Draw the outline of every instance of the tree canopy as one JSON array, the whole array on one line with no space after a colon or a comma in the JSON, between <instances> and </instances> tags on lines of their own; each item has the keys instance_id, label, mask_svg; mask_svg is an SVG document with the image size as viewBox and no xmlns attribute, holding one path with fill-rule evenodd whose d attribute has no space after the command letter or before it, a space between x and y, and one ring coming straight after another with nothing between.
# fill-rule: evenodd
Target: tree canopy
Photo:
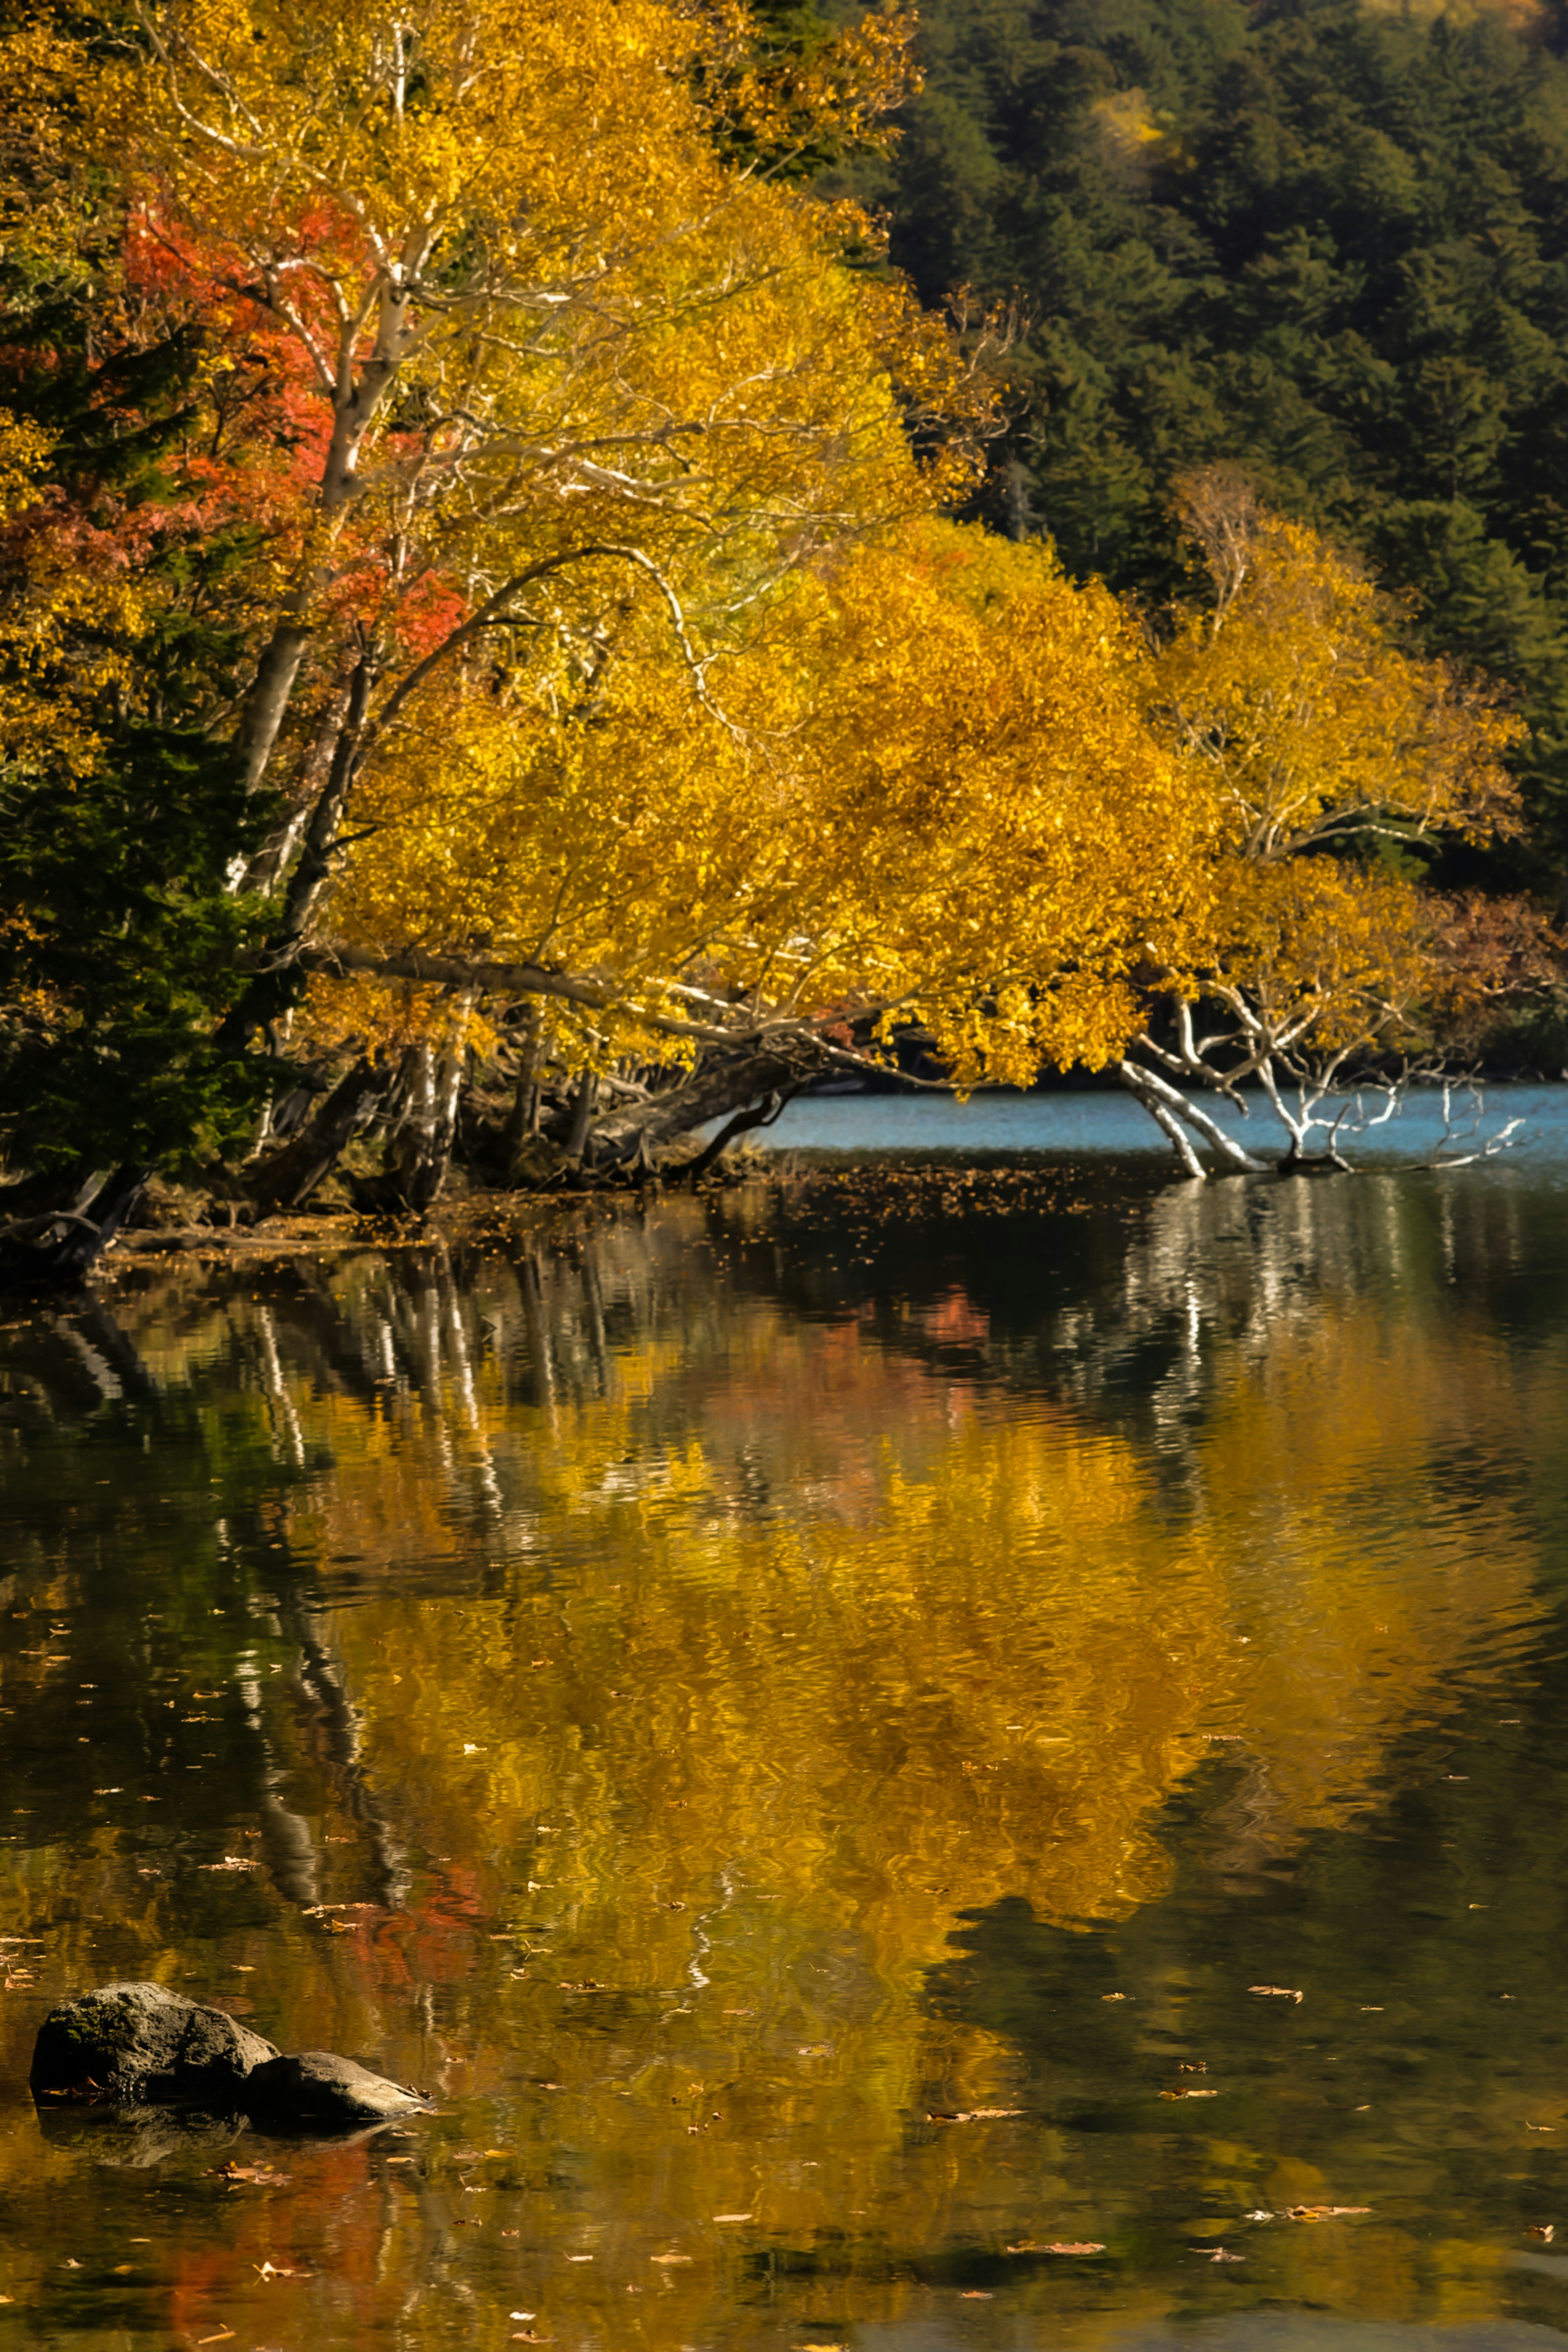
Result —
<instances>
[{"instance_id":1,"label":"tree canopy","mask_svg":"<svg viewBox=\"0 0 1568 2352\"><path fill-rule=\"evenodd\" d=\"M13 1166L79 1219L113 1161L126 1198L150 1167L217 1170L266 1206L302 1198L368 1128L384 1145L366 1201L422 1209L440 1188L460 1118L501 1177L539 1140L576 1165L640 1168L659 1141L727 1113L752 1121L807 1076L889 1057L909 1039L958 1088L1119 1061L1158 1005L1233 984L1254 1009L1265 963L1298 1035L1383 1045L1430 982L1437 935L1397 859L1431 842L1508 831L1519 726L1460 662L1415 649L1407 611L1377 593L1344 548L1232 473L1197 465L1174 483L1214 577L1175 566L1176 605L1140 606L1024 529L950 518L985 499L986 450L1005 427L1004 320L973 311L954 333L881 257L875 222L821 175L869 146L910 84L911 21L881 14L837 32L801 10L633 1L585 22L554 0L349 0L328 19L264 0L128 0L88 20L38 9L0 44L12 241L0 296L0 751L5 754L3 1141ZM1140 152L1158 141L1119 98L1102 121Z\"/></svg>"}]
</instances>

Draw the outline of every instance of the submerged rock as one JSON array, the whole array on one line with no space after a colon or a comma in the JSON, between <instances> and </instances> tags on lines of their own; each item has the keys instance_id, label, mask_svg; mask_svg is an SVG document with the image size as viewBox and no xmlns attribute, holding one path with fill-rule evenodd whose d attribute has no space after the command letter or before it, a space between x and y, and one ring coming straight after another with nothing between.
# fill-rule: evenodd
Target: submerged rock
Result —
<instances>
[{"instance_id":1,"label":"submerged rock","mask_svg":"<svg viewBox=\"0 0 1568 2352\"><path fill-rule=\"evenodd\" d=\"M37 2038L29 2080L35 2096L99 2099L123 2105L197 2100L225 2112L244 2105L243 2087L252 2072L278 2056L277 2049L219 2010L199 2004L151 1981L107 1985L54 2008L46 2018Z\"/></svg>"},{"instance_id":2,"label":"submerged rock","mask_svg":"<svg viewBox=\"0 0 1568 2352\"><path fill-rule=\"evenodd\" d=\"M253 2118L265 2125L298 2125L318 2127L351 2127L402 2116L426 2104L421 2094L371 2073L353 2061L323 2051L273 2057L247 2078L243 2102Z\"/></svg>"}]
</instances>

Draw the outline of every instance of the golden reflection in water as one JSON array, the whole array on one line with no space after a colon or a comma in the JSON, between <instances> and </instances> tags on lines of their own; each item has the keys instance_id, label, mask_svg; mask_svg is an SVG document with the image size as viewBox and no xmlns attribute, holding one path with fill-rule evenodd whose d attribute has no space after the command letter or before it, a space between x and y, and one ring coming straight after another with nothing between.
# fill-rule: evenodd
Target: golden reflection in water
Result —
<instances>
[{"instance_id":1,"label":"golden reflection in water","mask_svg":"<svg viewBox=\"0 0 1568 2352\"><path fill-rule=\"evenodd\" d=\"M484 1257L459 1285L441 1255L329 1263L305 1293L148 1288L116 1310L161 1391L191 1391L214 1431L243 1413L269 1472L262 1575L358 1561L353 1598L279 1606L278 1639L306 1632L315 1665L275 1676L240 1658L258 1755L255 1812L273 1874L197 1964L174 1895L107 1830L86 1859L7 1861L9 1916L42 1916L66 1867L92 1909L131 1923L138 1970L186 1983L251 1967L279 2038L357 2050L490 2116L496 2152L401 2178L359 2150L308 2159L337 2273L311 2289L332 2342L446 2342L464 2197L517 2285L488 2295L464 2342L504 2342L507 2292L563 2343L772 2345L806 2340L814 2310L885 2323L928 2308L903 2260L952 2241L1106 2238L1137 2228L1136 2209L1085 2210L1068 2137L1006 2118L932 2129L924 2114L1016 2105L1019 2070L1005 2041L931 2015L923 1987L965 1914L1012 1896L1069 1929L1117 1922L1166 1890L1160 1809L1217 1748L1237 1766L1220 1865L1242 1880L1375 1803L1396 1741L1451 1702L1457 1675L1506 1676L1511 1636L1532 1621L1532 1555L1501 1501L1452 1498L1439 1470L1453 1447L1501 1454L1545 1410L1552 1366L1525 1377L1455 1309L1445 1331L1322 1267L1329 1242L1279 1220L1260 1246L1219 1206L1179 1192L1152 1211L1115 1316L1077 1320L1058 1393L1006 1383L977 1356L988 1322L958 1287L910 1304L908 1347L863 1310L808 1320L725 1263L745 1231L705 1234L694 1205L608 1223L583 1246ZM1385 2315L1458 2317L1496 2308L1489 2252L1452 2245L1447 2282L1394 2226L1301 2231L1271 2241L1270 2294ZM1214 2213L1353 2190L1217 2128L1207 2156ZM1030 2273L1043 2343L1097 2344L1171 2299L1163 2278L1101 2294ZM1119 1362L1186 1299L1192 1318L1142 1421L1110 1409ZM769 2250L835 2243L878 2249L827 2286L765 2272ZM94 1975L89 1935L57 1936L47 1966L63 1982ZM353 1899L368 1854L381 1876L378 1905L307 1918L307 1905ZM3 2143L12 2178L40 2160L23 2116ZM262 2254L271 2224L233 2209L234 2242ZM52 1603L68 1609L79 1568L62 1558ZM1313 1243L1320 1278L1303 1286L1289 1270Z\"/></svg>"}]
</instances>

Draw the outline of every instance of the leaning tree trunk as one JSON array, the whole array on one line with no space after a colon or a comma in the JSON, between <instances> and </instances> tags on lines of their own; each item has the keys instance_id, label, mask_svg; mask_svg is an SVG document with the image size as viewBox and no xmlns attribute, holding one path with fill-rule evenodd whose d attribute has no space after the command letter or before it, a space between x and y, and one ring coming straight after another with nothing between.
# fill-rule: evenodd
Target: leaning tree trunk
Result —
<instances>
[{"instance_id":1,"label":"leaning tree trunk","mask_svg":"<svg viewBox=\"0 0 1568 2352\"><path fill-rule=\"evenodd\" d=\"M283 1145L253 1162L246 1173L247 1191L260 1213L280 1213L300 1205L333 1169L346 1146L379 1108L391 1084L391 1073L384 1063L363 1056L328 1094L311 1118Z\"/></svg>"},{"instance_id":2,"label":"leaning tree trunk","mask_svg":"<svg viewBox=\"0 0 1568 2352\"><path fill-rule=\"evenodd\" d=\"M731 1120L724 1143L748 1127L764 1125L773 1115L769 1097L786 1097L835 1065L832 1051L810 1037L796 1035L785 1043L765 1047L753 1046L707 1054L689 1076L643 1102L623 1103L595 1122L586 1139L583 1158L588 1166L606 1169L646 1160L656 1150L716 1120ZM709 1165L719 1155L710 1146L704 1159ZM754 1118L749 1114L752 1106L760 1106Z\"/></svg>"},{"instance_id":3,"label":"leaning tree trunk","mask_svg":"<svg viewBox=\"0 0 1568 2352\"><path fill-rule=\"evenodd\" d=\"M136 1209L151 1172L144 1165L128 1162L84 1184L73 1177L60 1204L0 1227L0 1286L39 1289L68 1288L80 1281Z\"/></svg>"}]
</instances>

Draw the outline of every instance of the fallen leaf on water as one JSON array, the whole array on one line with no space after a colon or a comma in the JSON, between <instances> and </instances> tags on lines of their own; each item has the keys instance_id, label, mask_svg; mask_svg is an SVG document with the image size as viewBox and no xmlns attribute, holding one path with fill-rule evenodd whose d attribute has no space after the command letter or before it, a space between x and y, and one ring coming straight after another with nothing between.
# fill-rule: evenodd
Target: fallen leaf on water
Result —
<instances>
[{"instance_id":1,"label":"fallen leaf on water","mask_svg":"<svg viewBox=\"0 0 1568 2352\"><path fill-rule=\"evenodd\" d=\"M64 2266L75 2269L81 2266L79 2261L75 2258L65 2258Z\"/></svg>"},{"instance_id":2,"label":"fallen leaf on water","mask_svg":"<svg viewBox=\"0 0 1568 2352\"><path fill-rule=\"evenodd\" d=\"M232 2339L236 2332L226 2328L216 2333L196 2339L198 2346L206 2346Z\"/></svg>"},{"instance_id":3,"label":"fallen leaf on water","mask_svg":"<svg viewBox=\"0 0 1568 2352\"><path fill-rule=\"evenodd\" d=\"M715 2223L742 2223L750 2221L754 2219L754 2213L751 2212L720 2213L711 2217Z\"/></svg>"},{"instance_id":4,"label":"fallen leaf on water","mask_svg":"<svg viewBox=\"0 0 1568 2352\"><path fill-rule=\"evenodd\" d=\"M508 2315L511 2319L522 2323L531 2322L537 2315L534 2312L516 2311Z\"/></svg>"},{"instance_id":5,"label":"fallen leaf on water","mask_svg":"<svg viewBox=\"0 0 1568 2352\"><path fill-rule=\"evenodd\" d=\"M231 2184L245 2183L273 2186L286 2185L289 2179L289 2175L256 2166L245 2166L233 2159L209 2172L208 2177L218 2178Z\"/></svg>"},{"instance_id":6,"label":"fallen leaf on water","mask_svg":"<svg viewBox=\"0 0 1568 2352\"><path fill-rule=\"evenodd\" d=\"M1091 2255L1106 2252L1104 2243L1085 2242L1048 2243L1041 2250L1050 2254L1072 2256Z\"/></svg>"},{"instance_id":7,"label":"fallen leaf on water","mask_svg":"<svg viewBox=\"0 0 1568 2352\"><path fill-rule=\"evenodd\" d=\"M1037 2242L1028 2239L1007 2244L1004 2250L1009 2254L1020 2254L1044 2251Z\"/></svg>"},{"instance_id":8,"label":"fallen leaf on water","mask_svg":"<svg viewBox=\"0 0 1568 2352\"><path fill-rule=\"evenodd\" d=\"M1260 1984L1247 1987L1249 1993L1268 1997L1282 1998L1299 2003L1303 2000L1302 1990L1272 1985Z\"/></svg>"},{"instance_id":9,"label":"fallen leaf on water","mask_svg":"<svg viewBox=\"0 0 1568 2352\"><path fill-rule=\"evenodd\" d=\"M250 2265L264 2281L275 2278L289 2278L310 2277L313 2273L284 2266L274 2266L268 2259L262 2265Z\"/></svg>"},{"instance_id":10,"label":"fallen leaf on water","mask_svg":"<svg viewBox=\"0 0 1568 2352\"><path fill-rule=\"evenodd\" d=\"M1550 2242L1554 2235L1554 2225L1528 2225L1524 2233Z\"/></svg>"},{"instance_id":11,"label":"fallen leaf on water","mask_svg":"<svg viewBox=\"0 0 1568 2352\"><path fill-rule=\"evenodd\" d=\"M805 2057L818 2057L831 2054L830 2045L824 2043L798 2045L797 2054Z\"/></svg>"},{"instance_id":12,"label":"fallen leaf on water","mask_svg":"<svg viewBox=\"0 0 1568 2352\"><path fill-rule=\"evenodd\" d=\"M1331 2205L1298 2205L1283 2209L1284 2218L1298 2221L1313 2222L1321 2219L1351 2214L1365 2214L1373 2209L1365 2207L1345 2207Z\"/></svg>"},{"instance_id":13,"label":"fallen leaf on water","mask_svg":"<svg viewBox=\"0 0 1568 2352\"><path fill-rule=\"evenodd\" d=\"M1205 2257L1214 2263L1244 2262L1246 2258L1230 2252L1222 2247L1213 2249L1195 2245L1189 2251Z\"/></svg>"},{"instance_id":14,"label":"fallen leaf on water","mask_svg":"<svg viewBox=\"0 0 1568 2352\"><path fill-rule=\"evenodd\" d=\"M1537 2125L1527 2120L1525 2128L1539 2133L1552 2133L1557 2130L1557 2126Z\"/></svg>"},{"instance_id":15,"label":"fallen leaf on water","mask_svg":"<svg viewBox=\"0 0 1568 2352\"><path fill-rule=\"evenodd\" d=\"M658 2264L668 2265L689 2264L693 2259L688 2254L677 2252L668 2252L650 2256L652 2262Z\"/></svg>"},{"instance_id":16,"label":"fallen leaf on water","mask_svg":"<svg viewBox=\"0 0 1568 2352\"><path fill-rule=\"evenodd\" d=\"M570 2262L576 2263L592 2263L595 2258L590 2253L577 2253L569 2255L565 2258Z\"/></svg>"},{"instance_id":17,"label":"fallen leaf on water","mask_svg":"<svg viewBox=\"0 0 1568 2352\"><path fill-rule=\"evenodd\" d=\"M1206 2088L1184 2087L1176 2089L1161 2091L1158 2095L1163 2100L1210 2099L1220 2095L1217 2090Z\"/></svg>"},{"instance_id":18,"label":"fallen leaf on water","mask_svg":"<svg viewBox=\"0 0 1568 2352\"><path fill-rule=\"evenodd\" d=\"M1118 1992L1108 1994L1100 1997L1103 2002L1119 2002L1124 2000L1129 1997L1122 1993Z\"/></svg>"},{"instance_id":19,"label":"fallen leaf on water","mask_svg":"<svg viewBox=\"0 0 1568 2352\"><path fill-rule=\"evenodd\" d=\"M1206 2073L1206 2062L1178 2062L1178 2072L1202 2074Z\"/></svg>"},{"instance_id":20,"label":"fallen leaf on water","mask_svg":"<svg viewBox=\"0 0 1568 2352\"><path fill-rule=\"evenodd\" d=\"M991 2291L980 2290L965 2290L961 2292L960 2299L994 2299Z\"/></svg>"}]
</instances>

